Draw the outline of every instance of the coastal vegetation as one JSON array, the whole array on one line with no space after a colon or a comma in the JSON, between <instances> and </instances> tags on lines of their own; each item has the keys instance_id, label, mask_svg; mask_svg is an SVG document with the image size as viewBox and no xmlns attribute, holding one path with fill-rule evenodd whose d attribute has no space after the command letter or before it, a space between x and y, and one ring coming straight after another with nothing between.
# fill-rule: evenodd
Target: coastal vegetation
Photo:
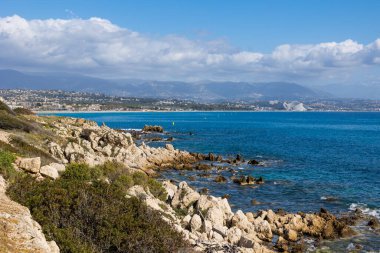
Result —
<instances>
[{"instance_id":1,"label":"coastal vegetation","mask_svg":"<svg viewBox=\"0 0 380 253\"><path fill-rule=\"evenodd\" d=\"M181 234L173 229L168 223L163 220L160 212L151 209L142 201L135 197L126 198L127 189L135 185L140 185L158 199L165 200L167 194L161 183L141 172L132 172L127 170L123 164L108 162L94 167L83 163L73 163L67 166L58 179L54 180L49 179L37 180L34 174L23 173L14 166L17 157L41 157L41 165L57 161L52 156L34 145L43 140L51 138L52 134L36 122L31 122L25 117L14 112L4 104L0 103L0 129L8 130L17 135L0 140L0 173L8 182L7 194L15 201L29 208L34 219L40 224L47 239L56 241L61 252L172 252L188 246Z\"/></svg>"},{"instance_id":2,"label":"coastal vegetation","mask_svg":"<svg viewBox=\"0 0 380 253\"><path fill-rule=\"evenodd\" d=\"M29 208L35 220L41 224L45 234L49 239L57 242L62 252L173 252L186 245L179 233L173 230L170 225L163 221L159 212L149 209L145 204L136 198L126 198L126 189L136 184L140 184L151 189L153 194L160 198L165 191L159 183L149 178L141 173L133 174L123 171L123 167L117 164L108 163L104 166L90 167L84 164L70 164L60 178L54 181L48 180L37 182L30 176L21 177L9 187L8 193L13 199Z\"/></svg>"}]
</instances>

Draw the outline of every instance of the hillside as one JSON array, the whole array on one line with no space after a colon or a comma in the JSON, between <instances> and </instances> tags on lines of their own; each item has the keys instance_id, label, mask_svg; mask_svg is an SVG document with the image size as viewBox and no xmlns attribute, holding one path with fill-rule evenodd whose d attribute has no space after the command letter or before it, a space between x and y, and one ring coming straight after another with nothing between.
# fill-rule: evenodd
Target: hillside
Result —
<instances>
[{"instance_id":1,"label":"hillside","mask_svg":"<svg viewBox=\"0 0 380 253\"><path fill-rule=\"evenodd\" d=\"M128 80L109 80L79 75L58 73L48 74L28 74L13 70L0 70L0 87L6 89L12 89L16 88L25 89L60 89L68 91L76 91L99 92L111 95L131 97L158 98L166 98L187 99L199 101L235 101L239 100L250 101L255 100L286 99L290 100L297 99L312 99L329 97L329 94L316 91L298 84L282 82L260 83L234 82L198 82L194 83L188 82L164 81Z\"/></svg>"}]
</instances>

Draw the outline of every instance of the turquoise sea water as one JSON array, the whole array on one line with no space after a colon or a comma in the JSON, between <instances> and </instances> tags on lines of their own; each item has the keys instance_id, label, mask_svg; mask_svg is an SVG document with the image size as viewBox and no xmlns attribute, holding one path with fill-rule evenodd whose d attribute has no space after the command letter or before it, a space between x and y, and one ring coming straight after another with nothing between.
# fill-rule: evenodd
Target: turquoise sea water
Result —
<instances>
[{"instance_id":1,"label":"turquoise sea water","mask_svg":"<svg viewBox=\"0 0 380 253\"><path fill-rule=\"evenodd\" d=\"M263 176L267 183L255 188L238 186L232 183L222 184L213 183L211 178L198 179L189 183L198 188L208 187L213 195L219 196L231 194L230 202L234 207L245 211L271 208L272 209L282 208L288 211L318 211L322 206L335 213L344 212L359 206L368 213L379 216L380 211L380 113L364 113L358 112L342 113L310 112L304 113L260 112L143 112L141 113L94 113L62 114L61 115L91 119L114 128L141 128L146 124L163 126L175 139L173 144L176 148L205 153L211 152L225 156L240 154L247 159L257 159L264 162L265 166L252 168L244 166L238 171L242 174L250 174L254 176ZM165 176L185 180L189 175L180 175L176 172L166 172ZM259 201L262 205L251 205L252 198ZM155 143L152 145L164 145L164 143ZM226 170L226 177L230 176Z\"/></svg>"}]
</instances>

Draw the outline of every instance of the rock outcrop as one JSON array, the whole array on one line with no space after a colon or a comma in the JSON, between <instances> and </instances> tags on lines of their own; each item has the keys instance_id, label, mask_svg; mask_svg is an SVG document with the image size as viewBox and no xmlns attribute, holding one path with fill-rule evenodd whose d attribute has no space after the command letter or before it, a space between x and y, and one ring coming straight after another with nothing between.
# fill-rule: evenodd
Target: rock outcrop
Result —
<instances>
[{"instance_id":1,"label":"rock outcrop","mask_svg":"<svg viewBox=\"0 0 380 253\"><path fill-rule=\"evenodd\" d=\"M41 166L41 161L40 157L29 158L25 158L19 157L15 160L14 166L17 170L21 170L30 174L39 179L49 178L52 179L56 179L59 177L59 173L65 171L65 165L63 164L55 163L51 163L47 165Z\"/></svg>"},{"instance_id":2,"label":"rock outcrop","mask_svg":"<svg viewBox=\"0 0 380 253\"><path fill-rule=\"evenodd\" d=\"M8 253L19 252L23 252L54 253L59 253L60 251L56 243L53 241L48 242L42 232L41 226L35 221L32 218L28 208L24 207L8 198L5 193L6 189L6 183L3 177L0 175L0 252Z\"/></svg>"},{"instance_id":3,"label":"rock outcrop","mask_svg":"<svg viewBox=\"0 0 380 253\"><path fill-rule=\"evenodd\" d=\"M89 164L91 166L102 164L107 161L111 161L125 164L126 167L132 170L142 170L148 174L153 173L152 169L157 168L167 168L187 164L196 161L196 158L188 152L175 149L171 144L166 144L165 148L153 148L148 146L143 143L139 146L135 144L130 133L115 130L110 128L105 125L99 126L94 122L81 119L65 118L61 118L48 125L61 139L70 140L66 143L60 145L54 142L48 142L49 153L63 163L82 162Z\"/></svg>"},{"instance_id":4,"label":"rock outcrop","mask_svg":"<svg viewBox=\"0 0 380 253\"><path fill-rule=\"evenodd\" d=\"M146 190L140 187L132 187L129 191L129 195L138 197L147 203L151 208L162 211L165 215L165 220L173 225L179 232L183 233L186 239L196 249L202 251L223 252L227 249L235 249L230 252L265 252L282 251L301 247L302 240L305 236L330 239L352 235L353 230L343 221L338 219L331 214L322 210L318 213L311 214L294 214L282 212L275 213L273 210L261 211L255 214L251 213L244 213L240 210L233 213L227 200L228 199L199 194L184 182L179 183L178 187L167 180L162 183L168 193L167 201L163 202L155 198ZM273 241L274 235L278 237L277 241ZM137 188L139 193L135 192Z\"/></svg>"}]
</instances>

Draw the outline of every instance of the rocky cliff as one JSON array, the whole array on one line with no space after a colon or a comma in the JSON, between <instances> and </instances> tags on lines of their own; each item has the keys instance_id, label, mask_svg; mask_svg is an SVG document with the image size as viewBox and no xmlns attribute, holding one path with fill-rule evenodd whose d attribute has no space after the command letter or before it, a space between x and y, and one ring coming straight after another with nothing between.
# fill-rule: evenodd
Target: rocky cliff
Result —
<instances>
[{"instance_id":1,"label":"rocky cliff","mask_svg":"<svg viewBox=\"0 0 380 253\"><path fill-rule=\"evenodd\" d=\"M32 252L45 253L58 253L59 249L57 245L54 241L47 241L43 233L40 225L32 219L31 215L28 208L24 207L8 198L5 193L6 189L6 183L3 177L0 174L0 252L9 253L19 252L22 253Z\"/></svg>"}]
</instances>

